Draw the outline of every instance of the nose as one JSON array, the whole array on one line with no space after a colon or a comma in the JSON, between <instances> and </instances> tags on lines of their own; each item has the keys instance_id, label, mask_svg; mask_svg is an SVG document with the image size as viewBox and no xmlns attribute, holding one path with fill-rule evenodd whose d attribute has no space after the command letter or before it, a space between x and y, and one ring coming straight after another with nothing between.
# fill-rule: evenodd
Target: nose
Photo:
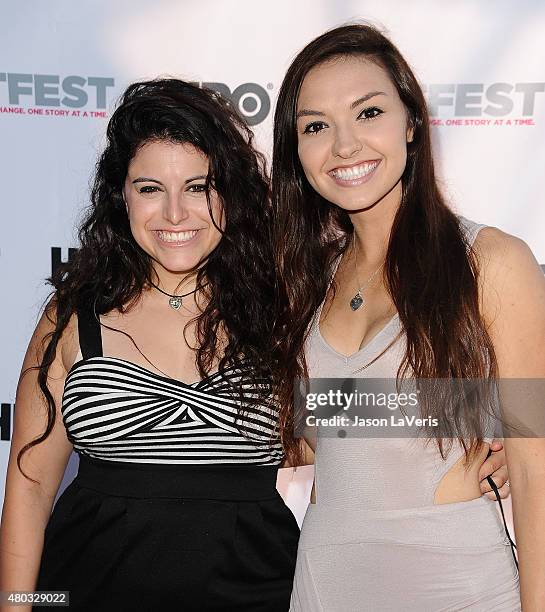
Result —
<instances>
[{"instance_id":1,"label":"nose","mask_svg":"<svg viewBox=\"0 0 545 612\"><path fill-rule=\"evenodd\" d=\"M338 127L335 132L335 138L332 151L334 155L346 159L348 159L352 157L362 149L362 144L358 138L354 130L349 127L343 128Z\"/></svg>"},{"instance_id":2,"label":"nose","mask_svg":"<svg viewBox=\"0 0 545 612\"><path fill-rule=\"evenodd\" d=\"M173 225L177 225L188 218L189 214L186 204L183 199L183 195L173 193L168 196L165 202L164 209L164 218Z\"/></svg>"}]
</instances>

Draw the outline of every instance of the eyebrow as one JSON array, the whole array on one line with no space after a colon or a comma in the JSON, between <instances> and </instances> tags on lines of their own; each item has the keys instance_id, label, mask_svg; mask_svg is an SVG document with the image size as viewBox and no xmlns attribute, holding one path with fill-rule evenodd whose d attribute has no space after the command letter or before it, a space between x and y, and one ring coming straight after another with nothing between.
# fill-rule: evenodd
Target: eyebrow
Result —
<instances>
[{"instance_id":1,"label":"eyebrow","mask_svg":"<svg viewBox=\"0 0 545 612\"><path fill-rule=\"evenodd\" d=\"M134 184L144 182L150 182L158 184L163 186L162 182L156 179L145 177L138 177L131 182ZM207 178L207 175L196 175L185 180L183 184L187 184L196 180L205 179Z\"/></svg>"},{"instance_id":2,"label":"eyebrow","mask_svg":"<svg viewBox=\"0 0 545 612\"><path fill-rule=\"evenodd\" d=\"M354 109L358 106L370 99L376 96L381 95L388 95L384 92L380 91L373 91L375 92L370 92L359 98L350 104L350 109ZM296 115L296 119L305 116L325 116L324 112L308 109L300 109Z\"/></svg>"}]
</instances>

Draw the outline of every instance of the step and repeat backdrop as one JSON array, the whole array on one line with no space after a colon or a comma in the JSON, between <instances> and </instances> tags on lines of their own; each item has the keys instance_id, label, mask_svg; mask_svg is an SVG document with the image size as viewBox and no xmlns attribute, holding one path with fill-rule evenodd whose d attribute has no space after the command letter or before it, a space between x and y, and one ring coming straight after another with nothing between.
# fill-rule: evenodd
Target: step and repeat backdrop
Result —
<instances>
[{"instance_id":1,"label":"step and repeat backdrop","mask_svg":"<svg viewBox=\"0 0 545 612\"><path fill-rule=\"evenodd\" d=\"M274 104L286 67L299 49L324 30L352 21L369 21L386 31L409 61L425 88L433 121L433 138L440 179L453 208L473 220L496 226L527 241L541 264L545 264L545 4L540 0L498 1L460 0L456 2L376 0L277 0L271 3L246 0L148 0L115 1L96 0L4 3L0 25L0 163L2 181L0 233L1 331L0 374L0 501L2 496L14 416L15 391L24 353L48 290L43 281L76 245L75 228L88 201L89 183L96 157L102 147L106 124L118 97L129 82L168 74L214 87L229 97L255 131L257 144L266 154L270 153ZM305 512L312 476L312 468L281 471L279 488L300 521ZM65 476L65 484L73 477L77 462L72 458Z\"/></svg>"}]
</instances>

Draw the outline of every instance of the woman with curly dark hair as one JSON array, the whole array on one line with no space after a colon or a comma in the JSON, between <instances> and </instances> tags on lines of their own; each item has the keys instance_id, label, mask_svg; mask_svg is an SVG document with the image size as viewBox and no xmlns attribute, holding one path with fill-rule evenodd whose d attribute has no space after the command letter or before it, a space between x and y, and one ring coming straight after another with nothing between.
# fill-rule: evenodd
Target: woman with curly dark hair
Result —
<instances>
[{"instance_id":1,"label":"woman with curly dark hair","mask_svg":"<svg viewBox=\"0 0 545 612\"><path fill-rule=\"evenodd\" d=\"M262 160L252 147L252 135L241 119L212 93L179 80L169 79L131 84L108 124L106 149L98 162L91 206L80 230L80 249L51 279L55 290L31 340L17 392L17 411L8 472L2 529L2 590L69 590L71 610L286 610L289 604L298 534L296 521L276 491L277 470L284 457L270 381L277 366L270 349L275 307L267 181ZM72 448L79 454L79 473L49 514Z\"/></svg>"}]
</instances>

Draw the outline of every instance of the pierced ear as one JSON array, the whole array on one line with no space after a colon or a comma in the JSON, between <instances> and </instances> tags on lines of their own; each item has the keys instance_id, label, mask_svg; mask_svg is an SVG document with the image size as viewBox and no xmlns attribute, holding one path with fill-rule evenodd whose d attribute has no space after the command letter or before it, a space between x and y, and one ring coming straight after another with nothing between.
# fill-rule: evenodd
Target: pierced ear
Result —
<instances>
[{"instance_id":1,"label":"pierced ear","mask_svg":"<svg viewBox=\"0 0 545 612\"><path fill-rule=\"evenodd\" d=\"M406 139L407 143L409 143L413 142L414 138L415 128L415 120L411 113L407 111L407 126Z\"/></svg>"},{"instance_id":2,"label":"pierced ear","mask_svg":"<svg viewBox=\"0 0 545 612\"><path fill-rule=\"evenodd\" d=\"M124 190L122 190L122 198L125 205L125 207L128 214L128 206L125 195Z\"/></svg>"}]
</instances>

